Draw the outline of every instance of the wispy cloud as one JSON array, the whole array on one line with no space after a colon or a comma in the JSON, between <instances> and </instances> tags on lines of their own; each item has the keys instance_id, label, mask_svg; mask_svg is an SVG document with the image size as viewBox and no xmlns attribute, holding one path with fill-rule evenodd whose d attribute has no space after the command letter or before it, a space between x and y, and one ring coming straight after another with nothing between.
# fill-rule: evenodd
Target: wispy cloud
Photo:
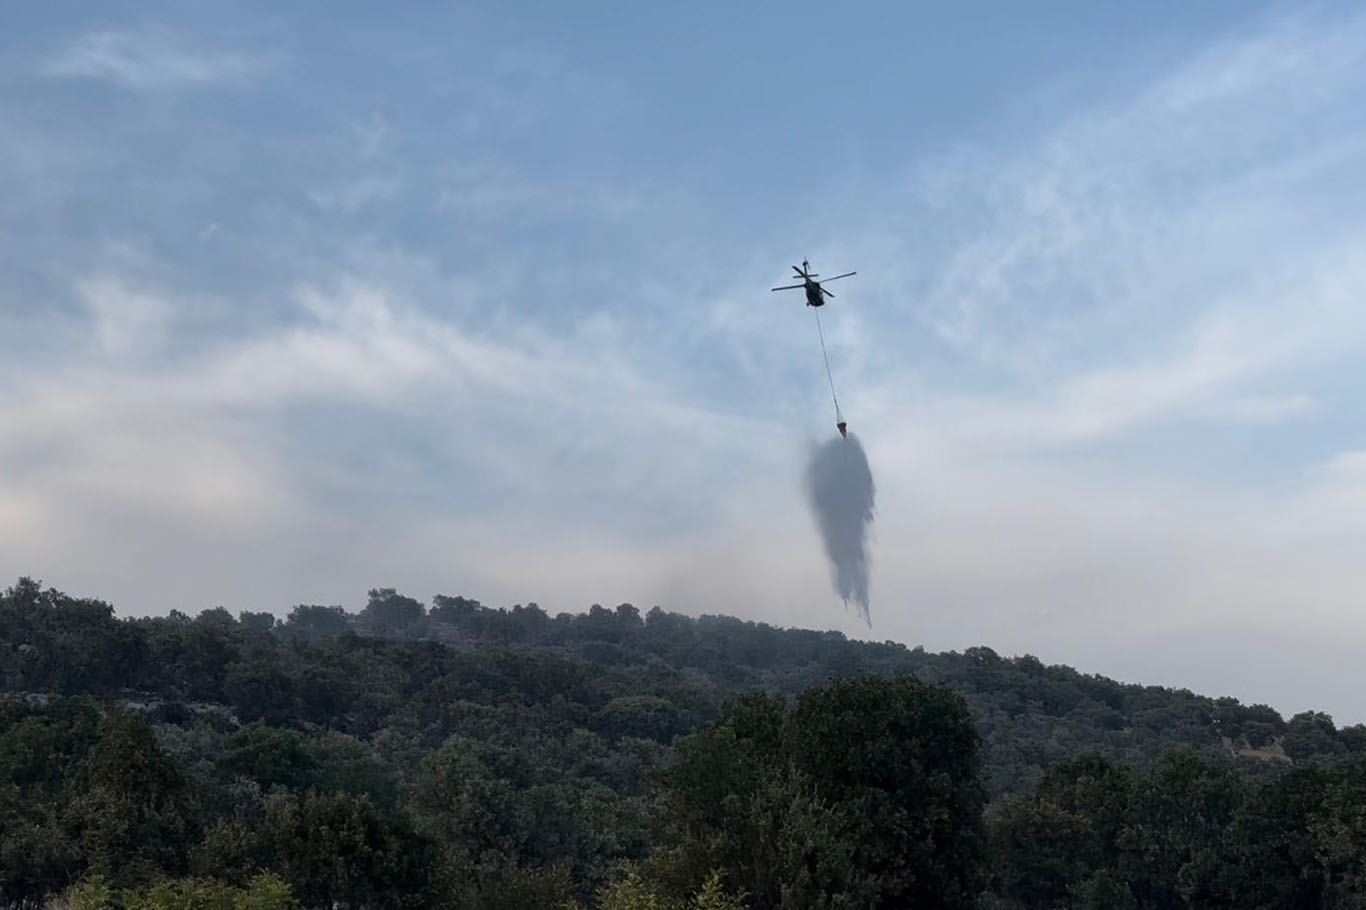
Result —
<instances>
[{"instance_id":1,"label":"wispy cloud","mask_svg":"<svg viewBox=\"0 0 1366 910\"><path fill-rule=\"evenodd\" d=\"M94 317L98 342L106 354L119 355L130 353L137 349L157 344L164 336L165 324L172 314L172 307L161 297L132 290L115 279L95 278L78 283L77 291Z\"/></svg>"},{"instance_id":2,"label":"wispy cloud","mask_svg":"<svg viewBox=\"0 0 1366 910\"><path fill-rule=\"evenodd\" d=\"M921 167L915 193L943 238L932 243L945 265L933 270L921 316L959 351L1026 378L1051 378L1054 370L1131 352L1133 342L1158 343L1219 307L1238 313L1284 294L1292 282L1316 280L1311 267L1332 259L1324 243L1352 250L1360 224L1317 217L1309 233L1292 229L1306 216L1305 191L1328 180L1347 179L1362 158L1363 123L1344 110L1344 100L1362 83L1366 23L1359 19L1314 27L1291 20L1209 49L1134 98L1119 99L1070 116L1031 148L958 154Z\"/></svg>"},{"instance_id":3,"label":"wispy cloud","mask_svg":"<svg viewBox=\"0 0 1366 910\"><path fill-rule=\"evenodd\" d=\"M932 358L876 363L886 336L866 336L851 357L868 385L923 385L942 403L956 399L965 369L972 377L975 422L1001 428L998 438L1063 442L1126 434L1170 420L1274 422L1304 413L1308 395L1295 371L1341 362L1366 348L1366 319L1358 303L1366 286L1366 225L1350 205L1322 203L1325 194L1361 199L1355 175L1366 155L1366 122L1346 100L1366 86L1366 19L1328 23L1278 22L1205 51L1140 93L1070 114L1030 146L973 150L920 165L910 201L915 222L935 224L933 235L917 234L874 265L898 277L899 310L915 320L906 342ZM942 350L916 339L927 328Z\"/></svg>"},{"instance_id":4,"label":"wispy cloud","mask_svg":"<svg viewBox=\"0 0 1366 910\"><path fill-rule=\"evenodd\" d=\"M243 84L256 78L278 62L278 57L216 51L206 48L192 35L163 26L145 26L137 29L98 31L85 34L47 61L43 69L49 76L107 80L129 90L150 91L203 86Z\"/></svg>"}]
</instances>

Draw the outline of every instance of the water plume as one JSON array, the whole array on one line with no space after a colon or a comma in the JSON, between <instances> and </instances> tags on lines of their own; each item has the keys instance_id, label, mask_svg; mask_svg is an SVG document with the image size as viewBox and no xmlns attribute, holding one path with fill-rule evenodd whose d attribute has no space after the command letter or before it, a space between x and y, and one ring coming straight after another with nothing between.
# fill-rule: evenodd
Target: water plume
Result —
<instances>
[{"instance_id":1,"label":"water plume","mask_svg":"<svg viewBox=\"0 0 1366 910\"><path fill-rule=\"evenodd\" d=\"M865 453L856 436L852 433L846 438L834 438L813 448L806 475L809 500L830 562L834 589L847 606L852 602L859 615L871 626L869 607L869 564L867 550L868 531L874 515L874 482Z\"/></svg>"}]
</instances>

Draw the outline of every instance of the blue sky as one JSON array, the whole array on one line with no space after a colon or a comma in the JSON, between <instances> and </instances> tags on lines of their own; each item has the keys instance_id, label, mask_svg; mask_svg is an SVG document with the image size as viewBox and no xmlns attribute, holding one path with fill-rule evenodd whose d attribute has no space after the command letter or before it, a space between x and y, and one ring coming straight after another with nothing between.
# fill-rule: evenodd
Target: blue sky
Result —
<instances>
[{"instance_id":1,"label":"blue sky","mask_svg":"<svg viewBox=\"0 0 1366 910\"><path fill-rule=\"evenodd\" d=\"M27 4L0 35L0 569L110 600L125 614L360 602L372 585L569 610L622 601L848 631L943 649L984 644L1115 676L1366 720L1355 661L1366 641L1366 435L1360 415L1366 291L1366 19L1350 5L1061 4L483 4L290 4ZM833 431L814 325L799 296L768 293L804 255L825 273L856 269L824 316L840 397L879 480L871 634L833 596L800 483L809 447Z\"/></svg>"}]
</instances>

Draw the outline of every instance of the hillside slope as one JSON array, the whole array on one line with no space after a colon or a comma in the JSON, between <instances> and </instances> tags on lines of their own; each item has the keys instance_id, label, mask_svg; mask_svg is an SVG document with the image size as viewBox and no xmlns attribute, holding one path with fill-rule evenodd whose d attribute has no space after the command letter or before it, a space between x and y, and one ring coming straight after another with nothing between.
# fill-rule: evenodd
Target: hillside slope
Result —
<instances>
[{"instance_id":1,"label":"hillside slope","mask_svg":"<svg viewBox=\"0 0 1366 910\"><path fill-rule=\"evenodd\" d=\"M101 601L75 598L22 578L0 596L0 907L33 907L78 885L83 906L114 906L89 895L119 886L123 906L162 906L140 892L162 881L178 895L209 889L227 901L283 888L307 906L617 907L604 891L631 892L636 868L676 895L690 895L717 862L737 878L750 867L715 839L724 836L781 859L784 876L806 868L802 850L835 857L901 827L869 829L858 790L844 787L846 769L887 749L954 763L961 797L953 799L959 896L980 871L986 890L1023 904L1045 875L1054 895L1177 887L1193 857L1269 844L1254 823L1290 832L1310 850L1352 856L1360 761L1327 766L1313 760L1364 751L1366 731L1308 713L1285 721L1272 709L1161 688L1132 686L982 649L942 654L712 616L696 618L627 606L550 617L534 605L494 610L460 597L436 597L430 607L388 589L373 590L364 611L301 604L283 622L263 612L120 619ZM1203 819L1201 833L1146 879L1132 872L1146 842L1168 843L1191 816ZM761 731L816 729L829 721L861 732L797 752ZM861 690L906 692L941 720L908 721L919 709L874 695L856 712L829 707ZM1196 869L1223 895L1261 889L1248 870L1227 880L1209 863ZM1336 881L1348 872L1299 866L1277 872L1277 882ZM680 811L680 771L695 761L693 812ZM713 795L715 764L729 770L730 796ZM773 855L764 845L775 830L799 839ZM902 803L909 820L929 805L921 795ZM746 887L782 888L785 879L768 875ZM696 862L687 876L670 864L686 853ZM946 854L933 846L921 858L931 869ZM825 774L824 792L811 792L813 768ZM1268 788L1250 787L1248 776L1276 781ZM881 759L861 766L878 779Z\"/></svg>"},{"instance_id":2,"label":"hillside slope","mask_svg":"<svg viewBox=\"0 0 1366 910\"><path fill-rule=\"evenodd\" d=\"M468 732L451 707L468 701L539 713L568 700L582 709L574 723L610 740L630 735L662 746L715 714L729 697L755 689L791 695L836 676L909 673L949 687L965 697L984 742L984 782L993 797L1030 788L1047 767L1092 751L1123 762L1149 760L1178 745L1233 758L1251 776L1274 770L1280 763L1366 749L1366 726L1337 729L1325 714L1305 713L1285 721L1273 708L1160 687L1129 685L1024 656L1005 659L986 647L937 654L899 644L850 641L840 633L778 628L722 616L690 617L654 608L644 615L630 605L551 617L534 604L497 610L462 597L436 596L430 608L390 589L373 590L359 615L335 607L297 606L283 622L268 614L206 610L194 619L175 612L168 618L118 620L103 602L67 596L24 579L0 601L0 679L5 691L221 707L239 723L263 720L306 728L328 728L367 738L399 721L428 731L423 745L435 748L445 736Z\"/></svg>"}]
</instances>

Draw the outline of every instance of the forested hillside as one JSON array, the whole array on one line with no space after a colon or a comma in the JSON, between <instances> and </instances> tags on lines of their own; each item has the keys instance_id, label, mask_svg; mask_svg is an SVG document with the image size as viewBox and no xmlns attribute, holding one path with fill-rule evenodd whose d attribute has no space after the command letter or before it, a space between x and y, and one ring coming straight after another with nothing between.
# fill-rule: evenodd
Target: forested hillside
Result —
<instances>
[{"instance_id":1,"label":"forested hillside","mask_svg":"<svg viewBox=\"0 0 1366 910\"><path fill-rule=\"evenodd\" d=\"M388 589L374 590L359 615L331 606L295 606L282 622L266 612L120 620L100 601L72 598L23 578L0 598L0 904L29 907L59 895L79 906L183 906L192 891L203 906L303 906L642 907L975 906L1289 906L1250 902L1259 893L1329 901L1354 893L1366 842L1366 787L1353 754L1366 750L1366 728L1337 729L1324 714L1281 718L1273 709L1160 688L1132 686L978 648L944 655L813 632L623 606L551 617L533 604L494 610L462 597L437 596L429 606Z\"/></svg>"}]
</instances>

